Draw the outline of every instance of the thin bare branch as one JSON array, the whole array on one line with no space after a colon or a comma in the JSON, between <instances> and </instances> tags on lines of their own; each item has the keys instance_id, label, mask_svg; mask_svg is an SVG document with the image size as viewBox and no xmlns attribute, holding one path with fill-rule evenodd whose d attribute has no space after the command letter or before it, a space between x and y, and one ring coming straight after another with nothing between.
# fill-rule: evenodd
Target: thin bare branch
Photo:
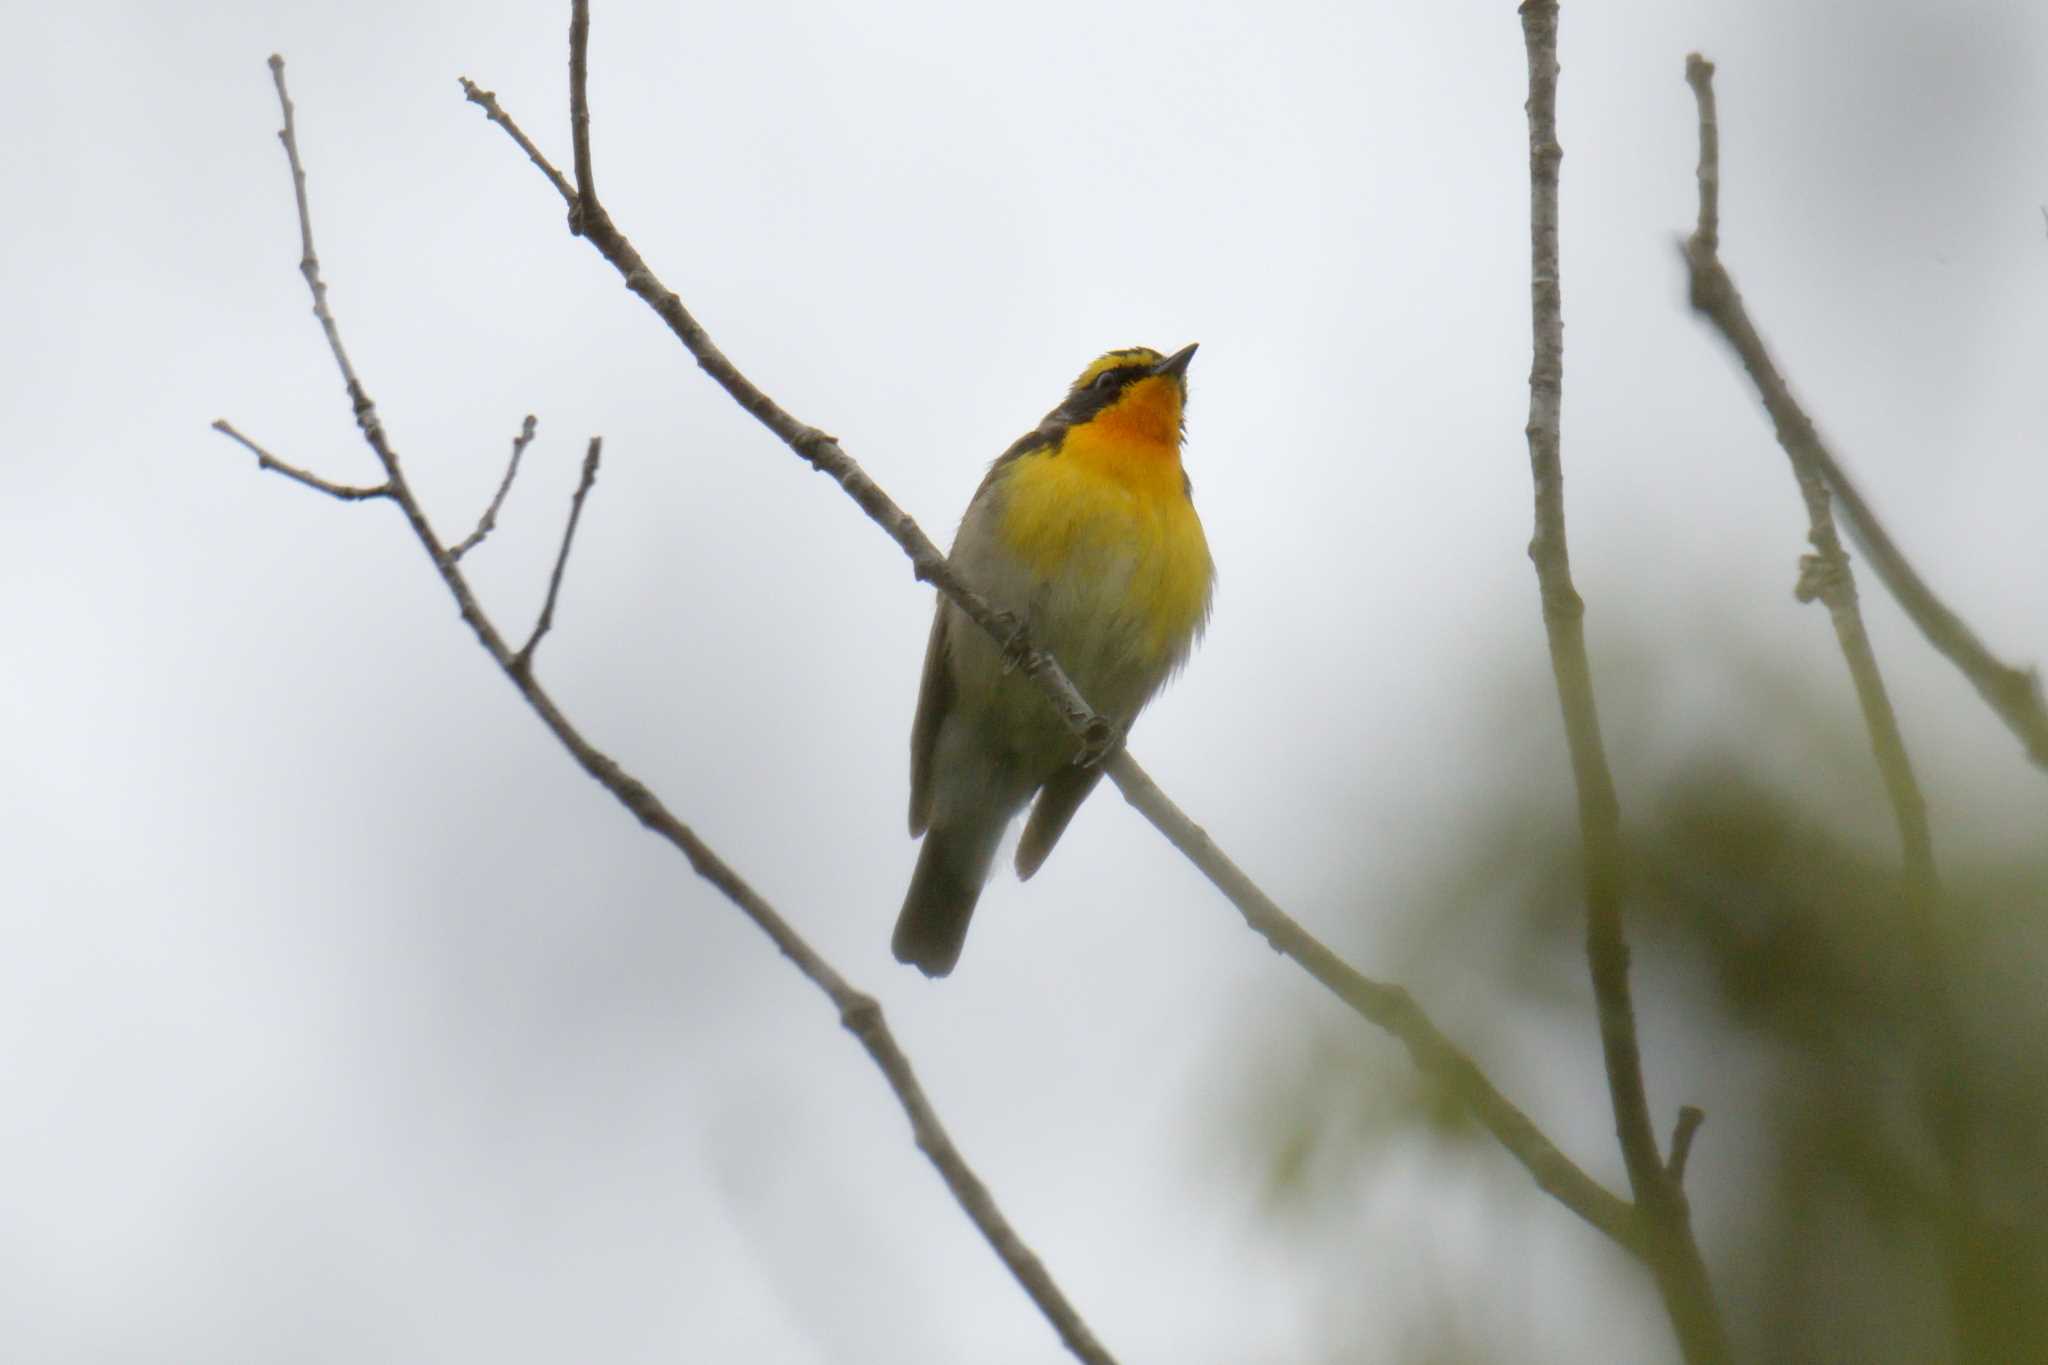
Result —
<instances>
[{"instance_id":1,"label":"thin bare branch","mask_svg":"<svg viewBox=\"0 0 2048 1365\"><path fill-rule=\"evenodd\" d=\"M1563 333L1560 279L1558 185L1562 150L1556 134L1558 7L1554 0L1525 0L1520 9L1527 56L1531 202L1533 357L1526 433L1534 488L1535 528L1529 551L1539 583L1542 611L1578 797L1587 903L1587 950L1616 1130L1645 1234L1647 1258L1687 1362L1717 1362L1728 1358L1726 1335L1693 1233L1686 1201L1659 1154L1646 1095L1628 975L1629 957L1622 917L1623 864L1618 800L1601 735L1583 626L1584 605L1571 580L1560 460Z\"/></svg>"},{"instance_id":2,"label":"thin bare branch","mask_svg":"<svg viewBox=\"0 0 2048 1365\"><path fill-rule=\"evenodd\" d=\"M302 268L345 381L360 431L387 473L388 495L398 506L481 645L575 760L648 828L683 853L695 871L752 920L790 961L832 1001L842 1025L858 1040L882 1072L908 1118L917 1145L937 1169L954 1198L1076 1357L1093 1365L1114 1365L1043 1265L1018 1236L947 1133L873 998L853 987L647 787L587 741L525 667L480 604L453 556L446 550L401 473L400 462L342 348L312 250L303 172L279 56L270 59L286 121L283 142L291 165L306 252ZM586 458L584 488L594 476L596 450Z\"/></svg>"},{"instance_id":3,"label":"thin bare branch","mask_svg":"<svg viewBox=\"0 0 2048 1365\"><path fill-rule=\"evenodd\" d=\"M1539 1187L1619 1245L1641 1256L1645 1250L1633 1208L1574 1165L1535 1124L1497 1089L1475 1063L1439 1030L1403 987L1365 977L1286 914L1195 824L1171 801L1125 749L1108 760L1107 772L1125 797L1224 893L1252 930L1314 977L1360 1016L1404 1043L1415 1065L1464 1103L1484 1128L1530 1173Z\"/></svg>"},{"instance_id":4,"label":"thin bare branch","mask_svg":"<svg viewBox=\"0 0 2048 1365\"><path fill-rule=\"evenodd\" d=\"M575 534L586 498L594 484L600 461L602 438L592 437L589 444L551 576L543 607L530 636L514 657L513 664L521 673L530 672L533 654L541 640L552 626L556 604Z\"/></svg>"},{"instance_id":5,"label":"thin bare branch","mask_svg":"<svg viewBox=\"0 0 2048 1365\"><path fill-rule=\"evenodd\" d=\"M1878 577L1927 640L1959 669L2023 745L2034 763L2048 768L2048 713L2037 672L2008 665L1991 654L1965 622L1935 595L1897 546L1795 398L1751 320L1732 279L1718 257L1718 128L1711 81L1714 66L1697 53L1688 56L1687 79L1694 89L1700 112L1700 227L1682 248L1690 273L1692 307L1711 322L1737 354L1761 396L1776 433L1802 480L1819 479L1840 501L1852 537L1864 551ZM1897 778L1888 771L1888 787Z\"/></svg>"},{"instance_id":6,"label":"thin bare branch","mask_svg":"<svg viewBox=\"0 0 2048 1365\"><path fill-rule=\"evenodd\" d=\"M575 190L537 151L529 151L571 210L575 228L615 267L628 287L659 315L704 370L740 405L816 469L834 479L861 508L896 541L910 559L916 579L934 584L1005 648L1005 657L1045 689L1065 723L1083 738L1087 761L1101 761L1119 740L1115 727L1086 704L1050 653L1036 645L1024 624L1010 613L999 611L963 580L921 528L843 450L835 438L795 418L758 388L724 355L678 297L662 283L598 202L580 203ZM466 96L526 149L533 146L492 95L465 78L461 81Z\"/></svg>"},{"instance_id":7,"label":"thin bare branch","mask_svg":"<svg viewBox=\"0 0 2048 1365\"><path fill-rule=\"evenodd\" d=\"M295 111L285 88L282 57L273 53L268 62L282 110L283 124L278 135L289 156L300 227L302 254L299 268L313 298L313 309L342 376L359 426L366 431L376 423L375 412L364 396L327 302L327 288L320 274L312 234L306 179L297 151Z\"/></svg>"},{"instance_id":8,"label":"thin bare branch","mask_svg":"<svg viewBox=\"0 0 2048 1365\"><path fill-rule=\"evenodd\" d=\"M587 89L588 75L589 7L586 3L573 3L569 38L570 60L570 118L577 199L571 215L571 232L579 232L586 211L598 203L594 183L594 170L590 144L590 115Z\"/></svg>"},{"instance_id":9,"label":"thin bare branch","mask_svg":"<svg viewBox=\"0 0 2048 1365\"><path fill-rule=\"evenodd\" d=\"M1801 602L1819 600L1826 606L1853 683L1900 836L1908 909L1915 932L1931 942L1930 918L1939 889L1926 806L1862 618L1853 571L1835 526L1829 476L1814 454L1819 442L1799 439L1797 433L1813 430L1779 378L1718 255L1720 164L1712 64L1695 52L1687 58L1687 79L1696 97L1699 124L1698 221L1684 252L1691 271L1693 305L1716 325L1750 365L1775 420L1784 412L1778 430L1809 515L1809 540L1816 553L1803 557L1796 595ZM1930 968L1930 980L1937 981L1945 974Z\"/></svg>"},{"instance_id":10,"label":"thin bare branch","mask_svg":"<svg viewBox=\"0 0 2048 1365\"><path fill-rule=\"evenodd\" d=\"M1120 747L1120 735L1081 698L1051 654L1034 645L1022 621L995 609L958 575L918 526L829 435L791 416L739 371L647 264L597 202L584 203L499 104L495 96L464 77L464 95L504 129L542 170L570 208L577 229L616 268L628 286L660 316L699 364L736 402L815 468L830 475L910 558L916 578L932 583L1004 647L1007 658L1040 685L1094 761L1101 761L1129 800L1178 848L1208 850L1191 858L1277 948L1331 987L1367 1020L1404 1040L1418 1063L1471 1103L1476 1117L1535 1177L1540 1187L1627 1249L1640 1250L1630 1207L1569 1161L1438 1032L1404 991L1363 978L1281 912L1159 791Z\"/></svg>"},{"instance_id":11,"label":"thin bare branch","mask_svg":"<svg viewBox=\"0 0 2048 1365\"><path fill-rule=\"evenodd\" d=\"M463 76L459 81L466 98L480 108L489 120L501 127L521 149L532 163L545 175L572 212L577 204L577 190L561 174L541 151L503 111L493 92L482 89ZM572 217L571 228L575 232L576 227Z\"/></svg>"},{"instance_id":12,"label":"thin bare branch","mask_svg":"<svg viewBox=\"0 0 2048 1365\"><path fill-rule=\"evenodd\" d=\"M1697 1106L1687 1105L1680 1108L1674 1128L1667 1167L1672 1184L1682 1187L1687 1166L1695 1137L1705 1118L1705 1112Z\"/></svg>"},{"instance_id":13,"label":"thin bare branch","mask_svg":"<svg viewBox=\"0 0 2048 1365\"><path fill-rule=\"evenodd\" d=\"M508 465L500 484L473 532L450 550L451 559L458 561L470 550L480 544L491 531L495 529L497 516L517 474L523 453L535 436L537 425L536 418L530 414L525 417L520 431L513 440Z\"/></svg>"},{"instance_id":14,"label":"thin bare branch","mask_svg":"<svg viewBox=\"0 0 2048 1365\"><path fill-rule=\"evenodd\" d=\"M211 424L213 429L227 436L255 455L261 470L277 472L303 485L344 501L357 501L387 497L392 493L388 485L360 486L336 484L281 460L242 433L224 419L217 419Z\"/></svg>"}]
</instances>

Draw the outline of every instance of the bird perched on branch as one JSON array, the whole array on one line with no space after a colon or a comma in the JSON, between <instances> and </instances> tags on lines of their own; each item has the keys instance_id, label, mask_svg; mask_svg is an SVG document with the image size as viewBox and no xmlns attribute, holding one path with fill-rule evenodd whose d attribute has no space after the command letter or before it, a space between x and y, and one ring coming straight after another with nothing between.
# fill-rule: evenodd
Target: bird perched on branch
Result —
<instances>
[{"instance_id":1,"label":"bird perched on branch","mask_svg":"<svg viewBox=\"0 0 2048 1365\"><path fill-rule=\"evenodd\" d=\"M1088 704L1122 730L1189 656L1208 619L1215 571L1180 459L1191 345L1167 357L1144 347L1107 352L1084 369L1059 405L994 463L968 506L951 551L951 563L998 608L1026 623L1034 643L1052 652ZM910 830L925 840L892 938L895 957L936 977L952 971L1001 837L1018 811L1036 798L1015 857L1020 878L1033 876L1101 775L1101 765L1079 765L1082 744L1032 679L1007 665L1001 646L948 599L941 596L930 634L911 739Z\"/></svg>"}]
</instances>

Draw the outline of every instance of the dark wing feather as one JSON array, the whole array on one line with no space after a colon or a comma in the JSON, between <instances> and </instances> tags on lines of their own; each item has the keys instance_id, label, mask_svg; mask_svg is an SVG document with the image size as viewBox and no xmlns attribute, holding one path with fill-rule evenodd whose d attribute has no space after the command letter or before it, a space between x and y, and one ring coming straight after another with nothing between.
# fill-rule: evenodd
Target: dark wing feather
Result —
<instances>
[{"instance_id":1,"label":"dark wing feather","mask_svg":"<svg viewBox=\"0 0 2048 1365\"><path fill-rule=\"evenodd\" d=\"M986 494L999 478L1007 474L1010 466L1023 457L1038 451L1049 449L1056 453L1065 436L1069 424L1063 419L1060 410L1056 409L1036 427L1012 443L990 466L972 501L977 501Z\"/></svg>"},{"instance_id":2,"label":"dark wing feather","mask_svg":"<svg viewBox=\"0 0 2048 1365\"><path fill-rule=\"evenodd\" d=\"M911 788L909 822L912 837L921 837L929 826L932 814L932 768L939 726L953 704L955 683L949 665L945 605L943 598L936 609L929 639L911 739ZM969 505L980 501L1018 459L1047 447L1057 451L1069 423L1063 409L1055 409L1035 428L1014 442L991 466Z\"/></svg>"},{"instance_id":3,"label":"dark wing feather","mask_svg":"<svg viewBox=\"0 0 2048 1365\"><path fill-rule=\"evenodd\" d=\"M1099 764L1086 767L1071 765L1063 768L1048 781L1036 799L1015 856L1015 865L1020 879L1028 879L1037 871L1061 836L1075 812L1102 776L1103 768Z\"/></svg>"},{"instance_id":4,"label":"dark wing feather","mask_svg":"<svg viewBox=\"0 0 2048 1365\"><path fill-rule=\"evenodd\" d=\"M911 785L908 823L913 837L923 836L932 816L932 767L939 727L953 703L955 686L948 656L945 603L941 600L934 612L911 737Z\"/></svg>"}]
</instances>

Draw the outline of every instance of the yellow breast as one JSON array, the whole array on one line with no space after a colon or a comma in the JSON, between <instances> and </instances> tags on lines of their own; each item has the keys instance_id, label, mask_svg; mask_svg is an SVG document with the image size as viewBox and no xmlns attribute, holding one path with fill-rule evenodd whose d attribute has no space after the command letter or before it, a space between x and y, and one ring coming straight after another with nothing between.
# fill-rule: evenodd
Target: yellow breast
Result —
<instances>
[{"instance_id":1,"label":"yellow breast","mask_svg":"<svg viewBox=\"0 0 2048 1365\"><path fill-rule=\"evenodd\" d=\"M1040 600L1058 619L1037 622L1052 638L1080 631L1112 630L1129 634L1144 662L1164 674L1183 661L1207 618L1214 572L1204 533L1189 496L1178 455L1178 430L1132 431L1100 421L1070 430L1057 448L1020 457L1003 480L999 535L1035 579L1050 589ZM1109 641L1077 642L1099 648Z\"/></svg>"}]
</instances>

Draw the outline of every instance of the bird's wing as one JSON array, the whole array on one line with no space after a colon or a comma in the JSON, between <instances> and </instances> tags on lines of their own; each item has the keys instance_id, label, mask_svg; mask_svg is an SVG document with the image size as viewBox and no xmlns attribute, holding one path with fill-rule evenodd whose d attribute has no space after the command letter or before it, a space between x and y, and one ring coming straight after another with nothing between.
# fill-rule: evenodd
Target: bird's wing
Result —
<instances>
[{"instance_id":1,"label":"bird's wing","mask_svg":"<svg viewBox=\"0 0 2048 1365\"><path fill-rule=\"evenodd\" d=\"M1017 461L1036 452L1049 449L1056 453L1062 444L1069 425L1056 408L1037 426L1013 442L990 466L970 505L987 494L1000 478L1005 477Z\"/></svg>"},{"instance_id":2,"label":"bird's wing","mask_svg":"<svg viewBox=\"0 0 2048 1365\"><path fill-rule=\"evenodd\" d=\"M911 789L909 820L912 837L921 837L929 826L932 813L932 766L939 728L955 699L955 684L950 667L946 601L942 596L934 613L911 738ZM992 464L970 502L967 517L972 517L976 508L1021 457L1049 447L1057 450L1067 427L1058 408L1032 430L1014 442ZM964 621L965 628L977 628Z\"/></svg>"},{"instance_id":3,"label":"bird's wing","mask_svg":"<svg viewBox=\"0 0 2048 1365\"><path fill-rule=\"evenodd\" d=\"M1028 879L1038 870L1057 842L1080 804L1085 800L1102 775L1103 766L1096 764L1085 767L1070 765L1063 768L1048 781L1035 801L1015 855L1015 866L1020 879Z\"/></svg>"},{"instance_id":4,"label":"bird's wing","mask_svg":"<svg viewBox=\"0 0 2048 1365\"><path fill-rule=\"evenodd\" d=\"M932 766L940 725L953 703L955 691L946 636L946 601L942 598L936 606L925 658L911 738L911 774L909 825L913 838L924 835L932 815Z\"/></svg>"}]
</instances>

